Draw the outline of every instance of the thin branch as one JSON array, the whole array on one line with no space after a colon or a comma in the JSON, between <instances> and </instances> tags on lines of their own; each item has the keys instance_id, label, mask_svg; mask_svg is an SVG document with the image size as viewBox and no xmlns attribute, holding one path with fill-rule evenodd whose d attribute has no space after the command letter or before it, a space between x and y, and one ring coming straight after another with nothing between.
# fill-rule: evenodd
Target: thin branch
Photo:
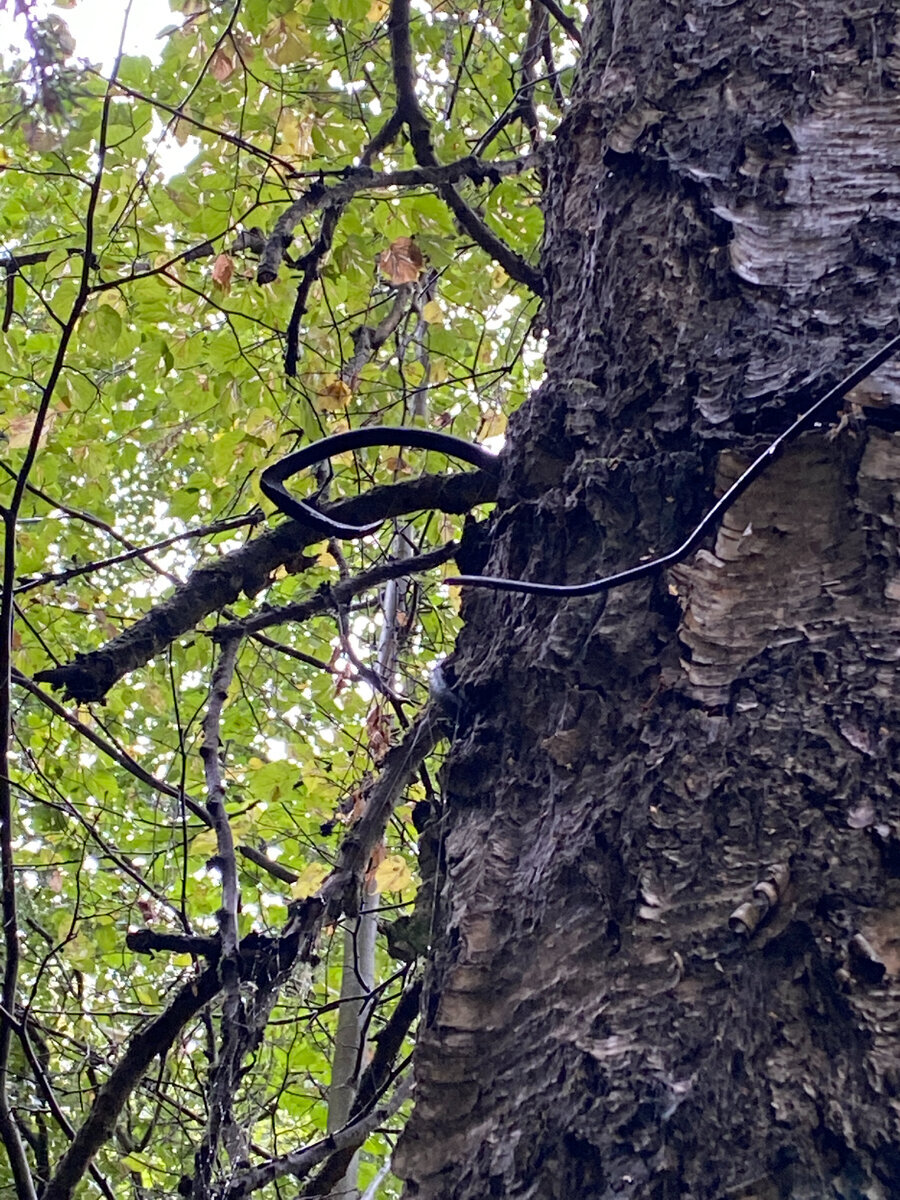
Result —
<instances>
[{"instance_id":1,"label":"thin branch","mask_svg":"<svg viewBox=\"0 0 900 1200\"><path fill-rule=\"evenodd\" d=\"M217 838L216 866L222 877L222 904L218 914L221 954L218 965L224 993L221 1028L222 1049L213 1071L209 1089L208 1122L202 1144L196 1156L197 1167L193 1193L199 1197L207 1197L220 1139L224 1138L233 1160L245 1158L245 1148L233 1115L233 1103L243 1055L247 1017L240 993L239 979L238 918L240 897L235 846L226 808L220 730L221 718L233 677L241 638L234 635L225 640L211 682L207 712L203 722L204 739L200 753L203 759L208 793L207 807Z\"/></svg>"},{"instance_id":2,"label":"thin branch","mask_svg":"<svg viewBox=\"0 0 900 1200\"><path fill-rule=\"evenodd\" d=\"M261 869L280 881L290 885L298 881L299 875L287 867L274 860L269 858L262 852L250 846L241 845L237 848L242 855Z\"/></svg>"},{"instance_id":3,"label":"thin branch","mask_svg":"<svg viewBox=\"0 0 900 1200\"><path fill-rule=\"evenodd\" d=\"M48 572L19 584L15 590L18 595L49 583L58 584L138 558L177 585L181 584L182 580L148 560L147 555L186 540L215 535L230 530L259 524L263 518L261 511L257 510L249 515L226 519L180 533L160 540L146 547L135 546L120 554L57 572ZM101 522L100 526L116 536L113 530Z\"/></svg>"},{"instance_id":4,"label":"thin branch","mask_svg":"<svg viewBox=\"0 0 900 1200\"><path fill-rule=\"evenodd\" d=\"M405 990L386 1023L373 1040L375 1047L371 1060L360 1078L357 1094L350 1114L351 1120L367 1111L385 1091L395 1073L394 1064L411 1026L418 1014L422 991L422 980L416 980ZM299 1192L296 1200L305 1200L328 1195L345 1174L355 1151L354 1146L336 1152L327 1159L320 1170Z\"/></svg>"},{"instance_id":5,"label":"thin branch","mask_svg":"<svg viewBox=\"0 0 900 1200\"><path fill-rule=\"evenodd\" d=\"M74 1137L75 1130L60 1105L46 1071L33 1047L27 1026L20 1023L17 1027L18 1037L38 1088L48 1108L62 1130L70 1140ZM103 1195L109 1200L115 1200L115 1196L110 1185L95 1164L91 1163L89 1170L92 1178Z\"/></svg>"},{"instance_id":6,"label":"thin branch","mask_svg":"<svg viewBox=\"0 0 900 1200\"><path fill-rule=\"evenodd\" d=\"M207 791L207 807L210 823L217 836L217 855L215 863L222 876L222 906L218 915L220 936L224 961L235 964L238 942L237 922L240 901L235 848L225 803L225 792L220 731L221 719L234 673L240 640L236 635L223 639L221 652L212 677L206 715L203 721L203 742L199 753L203 760ZM234 982L236 970L229 972L230 981Z\"/></svg>"},{"instance_id":7,"label":"thin branch","mask_svg":"<svg viewBox=\"0 0 900 1200\"><path fill-rule=\"evenodd\" d=\"M115 86L116 93L128 96L166 113L185 124L211 134L218 140L234 146L264 161L267 165L280 167L288 174L293 174L293 166L291 162L254 145L240 137L209 125L187 112L181 107L173 107L156 98L151 97L117 80ZM101 72L87 68L87 73L104 78ZM183 106L187 101L181 101Z\"/></svg>"},{"instance_id":8,"label":"thin branch","mask_svg":"<svg viewBox=\"0 0 900 1200\"><path fill-rule=\"evenodd\" d=\"M205 958L214 963L219 961L221 950L221 944L217 938L194 935L175 934L144 928L130 931L126 934L126 947L135 953L152 954L156 952L165 952L179 955L188 954Z\"/></svg>"},{"instance_id":9,"label":"thin branch","mask_svg":"<svg viewBox=\"0 0 900 1200\"><path fill-rule=\"evenodd\" d=\"M12 681L32 694L76 732L87 739L102 752L137 779L151 788L184 804L192 813L206 825L210 825L210 818L202 804L176 787L150 773L128 754L96 733L91 727L66 710L64 706L43 690L31 679L17 671L12 672Z\"/></svg>"}]
</instances>

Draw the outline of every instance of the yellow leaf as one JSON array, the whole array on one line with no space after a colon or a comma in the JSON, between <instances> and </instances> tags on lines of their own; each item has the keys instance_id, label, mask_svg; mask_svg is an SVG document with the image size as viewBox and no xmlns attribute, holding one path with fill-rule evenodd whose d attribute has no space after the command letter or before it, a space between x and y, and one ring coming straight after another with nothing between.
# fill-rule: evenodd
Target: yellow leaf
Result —
<instances>
[{"instance_id":1,"label":"yellow leaf","mask_svg":"<svg viewBox=\"0 0 900 1200\"><path fill-rule=\"evenodd\" d=\"M36 414L28 413L11 418L6 424L4 431L10 448L26 448L30 443L35 425ZM43 447L46 443L48 435L51 431L55 422L56 415L52 409L47 414L39 439L39 446Z\"/></svg>"},{"instance_id":2,"label":"yellow leaf","mask_svg":"<svg viewBox=\"0 0 900 1200\"><path fill-rule=\"evenodd\" d=\"M444 315L440 305L437 301L431 300L424 305L422 312L422 316L425 321L430 324L442 324Z\"/></svg>"},{"instance_id":3,"label":"yellow leaf","mask_svg":"<svg viewBox=\"0 0 900 1200\"><path fill-rule=\"evenodd\" d=\"M374 872L374 879L380 892L399 892L409 887L413 882L413 876L405 859L400 855L390 855L381 862Z\"/></svg>"},{"instance_id":4,"label":"yellow leaf","mask_svg":"<svg viewBox=\"0 0 900 1200\"><path fill-rule=\"evenodd\" d=\"M345 407L348 401L352 396L352 391L345 381L335 376L327 377L324 385L320 388L318 393L321 402L320 407L325 411L336 411Z\"/></svg>"},{"instance_id":5,"label":"yellow leaf","mask_svg":"<svg viewBox=\"0 0 900 1200\"><path fill-rule=\"evenodd\" d=\"M493 288L497 289L503 286L508 280L508 275L502 266L497 265L492 272L490 281Z\"/></svg>"},{"instance_id":6,"label":"yellow leaf","mask_svg":"<svg viewBox=\"0 0 900 1200\"><path fill-rule=\"evenodd\" d=\"M498 410L490 411L484 415L479 432L482 440L501 436L506 433L507 423L507 418L506 414Z\"/></svg>"},{"instance_id":7,"label":"yellow leaf","mask_svg":"<svg viewBox=\"0 0 900 1200\"><path fill-rule=\"evenodd\" d=\"M136 1154L129 1154L121 1159L122 1165L131 1172L141 1175L146 1166L143 1160Z\"/></svg>"},{"instance_id":8,"label":"yellow leaf","mask_svg":"<svg viewBox=\"0 0 900 1200\"><path fill-rule=\"evenodd\" d=\"M189 121L176 118L173 128L174 137L179 146L185 146L193 132L193 128ZM183 110L187 114L187 110Z\"/></svg>"},{"instance_id":9,"label":"yellow leaf","mask_svg":"<svg viewBox=\"0 0 900 1200\"><path fill-rule=\"evenodd\" d=\"M61 142L61 137L55 130L47 128L31 120L22 122L20 127L29 148L39 153L47 153L57 148Z\"/></svg>"},{"instance_id":10,"label":"yellow leaf","mask_svg":"<svg viewBox=\"0 0 900 1200\"><path fill-rule=\"evenodd\" d=\"M289 155L305 159L313 157L315 153L315 149L312 139L312 131L315 121L313 113L307 113L299 117L285 110L279 120L278 125L282 143L281 149Z\"/></svg>"},{"instance_id":11,"label":"yellow leaf","mask_svg":"<svg viewBox=\"0 0 900 1200\"><path fill-rule=\"evenodd\" d=\"M247 764L250 769L257 770L264 766L264 760L256 756L254 756L249 759Z\"/></svg>"},{"instance_id":12,"label":"yellow leaf","mask_svg":"<svg viewBox=\"0 0 900 1200\"><path fill-rule=\"evenodd\" d=\"M218 847L217 837L215 831L211 829L205 829L196 835L191 842L191 853L207 859L216 854Z\"/></svg>"},{"instance_id":13,"label":"yellow leaf","mask_svg":"<svg viewBox=\"0 0 900 1200\"><path fill-rule=\"evenodd\" d=\"M366 19L373 23L377 23L387 14L389 6L386 0L372 0Z\"/></svg>"},{"instance_id":14,"label":"yellow leaf","mask_svg":"<svg viewBox=\"0 0 900 1200\"><path fill-rule=\"evenodd\" d=\"M327 864L312 863L303 869L291 887L291 894L294 899L302 899L312 895L316 892L330 873L330 868Z\"/></svg>"},{"instance_id":15,"label":"yellow leaf","mask_svg":"<svg viewBox=\"0 0 900 1200\"><path fill-rule=\"evenodd\" d=\"M303 14L294 11L272 21L262 36L261 43L266 56L274 66L292 65L305 58L309 51L309 43L304 24Z\"/></svg>"},{"instance_id":16,"label":"yellow leaf","mask_svg":"<svg viewBox=\"0 0 900 1200\"><path fill-rule=\"evenodd\" d=\"M62 948L62 952L65 957L76 969L88 971L96 966L97 949L93 942L80 930L75 937L65 942Z\"/></svg>"}]
</instances>

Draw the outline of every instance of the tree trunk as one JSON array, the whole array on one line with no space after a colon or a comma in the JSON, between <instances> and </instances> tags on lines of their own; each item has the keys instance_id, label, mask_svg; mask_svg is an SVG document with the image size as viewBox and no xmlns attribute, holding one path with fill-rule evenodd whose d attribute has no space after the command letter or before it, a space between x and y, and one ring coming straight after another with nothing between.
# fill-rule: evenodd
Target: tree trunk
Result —
<instances>
[{"instance_id":1,"label":"tree trunk","mask_svg":"<svg viewBox=\"0 0 900 1200\"><path fill-rule=\"evenodd\" d=\"M592 599L560 600L471 591L455 667L463 710L447 774L447 877L417 1056L416 1106L395 1162L417 1198L738 1197L900 1196L898 1013L900 988L900 809L898 743L900 434L853 419L849 428L808 433L732 508L708 546L672 572ZM895 331L900 230L900 22L894 3L658 4L595 3L585 31L580 77L547 172L545 261L550 342L546 383L513 420L486 573L552 582L584 582L675 547L746 461L815 396ZM900 403L900 367L893 363L860 389L856 401Z\"/></svg>"}]
</instances>

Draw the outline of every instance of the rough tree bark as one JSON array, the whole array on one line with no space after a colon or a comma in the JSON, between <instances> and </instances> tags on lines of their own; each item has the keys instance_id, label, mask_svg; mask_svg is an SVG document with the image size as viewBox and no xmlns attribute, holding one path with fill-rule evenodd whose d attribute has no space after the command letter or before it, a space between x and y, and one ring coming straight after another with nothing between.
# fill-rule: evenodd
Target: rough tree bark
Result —
<instances>
[{"instance_id":1,"label":"rough tree bark","mask_svg":"<svg viewBox=\"0 0 900 1200\"><path fill-rule=\"evenodd\" d=\"M726 1197L887 1197L899 1195L900 805L898 762L900 435L872 422L807 434L738 504L711 543L674 573L597 598L565 602L472 591L455 666L464 707L447 776L447 876L418 1049L416 1107L395 1160L410 1195L419 1198ZM820 391L896 330L900 228L900 20L895 3L837 0L791 5L597 0L588 19L578 83L548 169L545 260L550 345L546 383L513 421L487 573L578 583L674 547L743 463ZM860 390L862 404L900 403L900 366L892 363Z\"/></svg>"}]
</instances>

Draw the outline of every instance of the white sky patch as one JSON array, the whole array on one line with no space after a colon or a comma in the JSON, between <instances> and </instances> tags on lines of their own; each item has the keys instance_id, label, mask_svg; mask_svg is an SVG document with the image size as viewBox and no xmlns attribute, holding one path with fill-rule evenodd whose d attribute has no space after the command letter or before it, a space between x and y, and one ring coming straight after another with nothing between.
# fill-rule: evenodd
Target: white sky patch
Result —
<instances>
[{"instance_id":1,"label":"white sky patch","mask_svg":"<svg viewBox=\"0 0 900 1200\"><path fill-rule=\"evenodd\" d=\"M111 70L117 52L123 24L128 6L125 0L77 0L73 7L60 8L50 5L43 6L45 12L52 12L64 21L76 41L76 56L90 60L107 73ZM132 0L124 46L125 54L148 56L155 64L160 61L165 42L158 37L162 30L180 22L178 16L172 13L166 0ZM0 45L13 47L21 54L27 54L23 21L12 17L8 9L4 6L0 11Z\"/></svg>"},{"instance_id":2,"label":"white sky patch","mask_svg":"<svg viewBox=\"0 0 900 1200\"><path fill-rule=\"evenodd\" d=\"M76 55L100 64L102 72L112 72L127 7L125 0L77 0L76 7L63 9L53 8L69 27L76 43ZM162 30L180 24L179 15L171 11L166 0L133 0L128 18L124 48L126 54L143 54L155 62L161 61L166 42L160 35Z\"/></svg>"},{"instance_id":3,"label":"white sky patch","mask_svg":"<svg viewBox=\"0 0 900 1200\"><path fill-rule=\"evenodd\" d=\"M154 64L160 63L166 42L159 34L180 24L179 14L172 13L167 0L132 0L130 11L126 0L77 0L72 7L43 6L42 11L56 15L65 23L75 41L74 59L87 60L108 75L113 68L127 12L123 52L127 55L148 57ZM163 123L157 116L148 144L167 179L181 171L199 151L199 142L192 137L182 146L171 136L160 142ZM10 48L17 57L28 58L30 51L25 36L24 21L13 18L0 0L0 52Z\"/></svg>"},{"instance_id":4,"label":"white sky patch","mask_svg":"<svg viewBox=\"0 0 900 1200\"><path fill-rule=\"evenodd\" d=\"M53 9L66 23L76 41L76 55L100 64L102 70L107 74L111 71L117 51L127 5L123 0L78 0L74 8ZM166 0L132 0L123 50L126 54L148 56L155 64L160 61L166 42L158 36L163 29L180 23L178 16L172 13Z\"/></svg>"}]
</instances>

